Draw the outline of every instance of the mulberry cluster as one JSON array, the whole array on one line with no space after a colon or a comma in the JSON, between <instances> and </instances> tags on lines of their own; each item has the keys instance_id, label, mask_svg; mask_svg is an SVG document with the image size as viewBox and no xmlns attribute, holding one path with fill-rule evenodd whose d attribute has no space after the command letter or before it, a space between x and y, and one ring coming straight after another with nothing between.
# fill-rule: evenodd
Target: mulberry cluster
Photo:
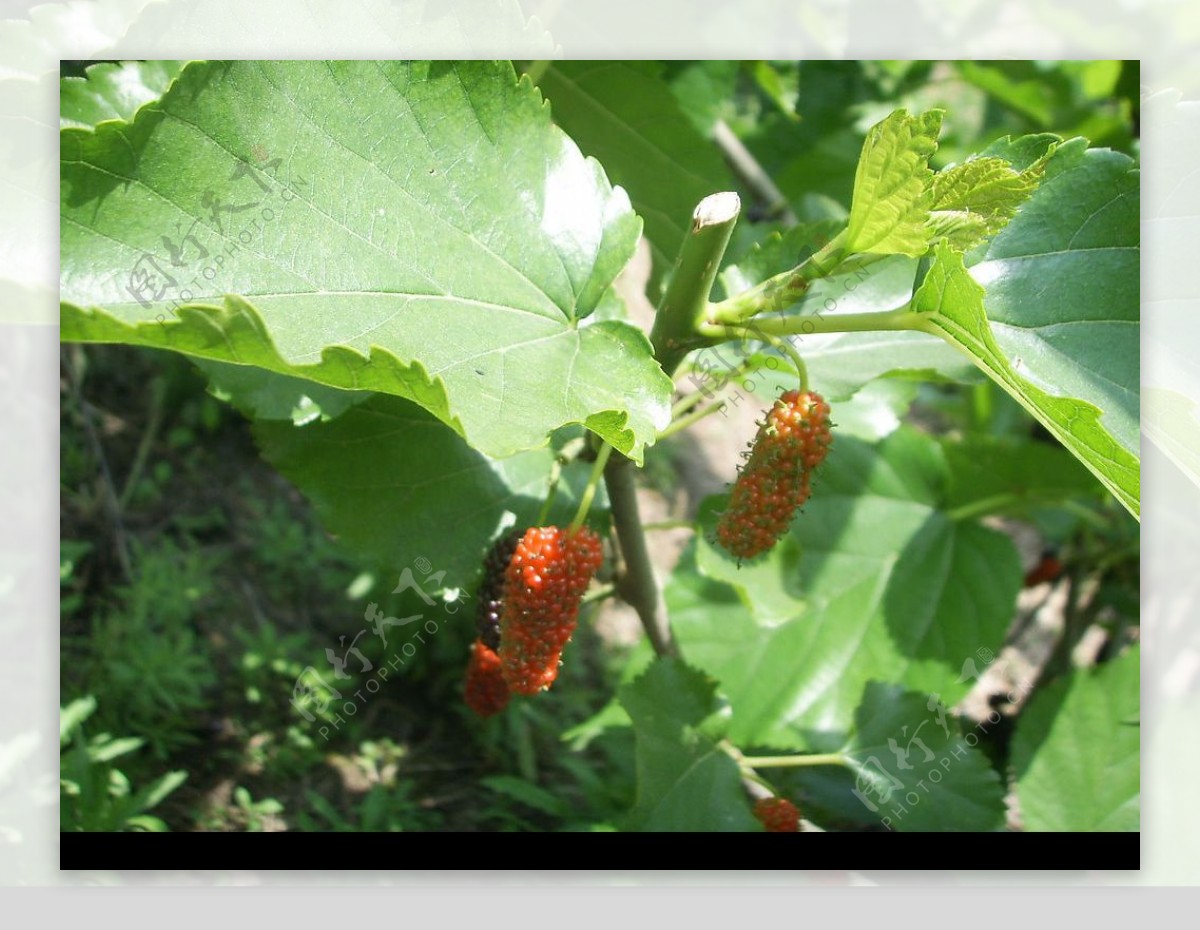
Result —
<instances>
[{"instance_id":1,"label":"mulberry cluster","mask_svg":"<svg viewBox=\"0 0 1200 930\"><path fill-rule=\"evenodd\" d=\"M817 393L792 390L783 393L768 412L755 438L750 455L733 488L728 506L717 524L717 539L724 548L739 559L751 559L770 549L787 530L794 514L809 497L811 475L825 458L832 442L829 404Z\"/></svg>"},{"instance_id":2,"label":"mulberry cluster","mask_svg":"<svg viewBox=\"0 0 1200 930\"><path fill-rule=\"evenodd\" d=\"M555 527L533 527L523 533L515 530L497 540L485 559L476 615L477 639L472 648L466 679L466 703L484 718L501 711L508 702L511 693L534 694L550 685L557 676L561 653L575 629L582 596L603 560L600 538L586 526L570 533Z\"/></svg>"},{"instance_id":3,"label":"mulberry cluster","mask_svg":"<svg viewBox=\"0 0 1200 930\"><path fill-rule=\"evenodd\" d=\"M520 694L534 694L550 685L557 678L560 655L575 629L581 599L603 559L601 541L595 533L584 526L571 533L555 527L532 527L518 543L506 570L504 596L501 617L501 669L510 690Z\"/></svg>"},{"instance_id":4,"label":"mulberry cluster","mask_svg":"<svg viewBox=\"0 0 1200 930\"><path fill-rule=\"evenodd\" d=\"M753 815L764 825L766 832L799 832L800 813L797 807L787 799L775 796L761 799L754 804Z\"/></svg>"}]
</instances>

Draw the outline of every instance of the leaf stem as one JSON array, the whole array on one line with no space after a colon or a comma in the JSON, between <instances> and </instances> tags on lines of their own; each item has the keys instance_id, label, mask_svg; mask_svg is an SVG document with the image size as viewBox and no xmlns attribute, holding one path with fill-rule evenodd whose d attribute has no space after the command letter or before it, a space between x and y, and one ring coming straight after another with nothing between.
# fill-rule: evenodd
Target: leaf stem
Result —
<instances>
[{"instance_id":1,"label":"leaf stem","mask_svg":"<svg viewBox=\"0 0 1200 930\"><path fill-rule=\"evenodd\" d=\"M820 249L793 268L765 280L757 285L712 306L709 319L717 322L738 323L764 313L780 312L798 302L816 280L831 276L843 263L846 256L844 251L845 235L844 229Z\"/></svg>"},{"instance_id":2,"label":"leaf stem","mask_svg":"<svg viewBox=\"0 0 1200 930\"><path fill-rule=\"evenodd\" d=\"M660 441L690 426L708 416L723 409L726 405L725 400L719 400L699 410L690 413L675 420L662 430L657 437Z\"/></svg>"},{"instance_id":3,"label":"leaf stem","mask_svg":"<svg viewBox=\"0 0 1200 930\"><path fill-rule=\"evenodd\" d=\"M596 489L604 473L605 467L613 450L612 446L606 442L601 445L575 515L567 529L568 534L577 530L584 522L594 498Z\"/></svg>"},{"instance_id":4,"label":"leaf stem","mask_svg":"<svg viewBox=\"0 0 1200 930\"><path fill-rule=\"evenodd\" d=\"M658 309L650 337L656 358L668 376L672 377L687 353L705 344L705 340L698 335L697 328L709 315L709 299L719 266L740 212L740 199L735 192L722 192L706 196L695 208L691 230L683 242L668 288Z\"/></svg>"},{"instance_id":5,"label":"leaf stem","mask_svg":"<svg viewBox=\"0 0 1200 930\"><path fill-rule=\"evenodd\" d=\"M743 337L747 331L754 335L770 336L809 335L821 333L859 332L913 330L929 332L920 314L911 310L907 305L890 311L858 313L795 315L759 318L748 324L725 325L716 321L709 321L700 325L699 330L702 335L717 340Z\"/></svg>"},{"instance_id":6,"label":"leaf stem","mask_svg":"<svg viewBox=\"0 0 1200 930\"><path fill-rule=\"evenodd\" d=\"M842 753L830 753L828 754L804 754L784 756L770 756L760 757L742 756L740 760L743 764L753 769L806 766L823 766L834 765L848 767L850 762Z\"/></svg>"}]
</instances>

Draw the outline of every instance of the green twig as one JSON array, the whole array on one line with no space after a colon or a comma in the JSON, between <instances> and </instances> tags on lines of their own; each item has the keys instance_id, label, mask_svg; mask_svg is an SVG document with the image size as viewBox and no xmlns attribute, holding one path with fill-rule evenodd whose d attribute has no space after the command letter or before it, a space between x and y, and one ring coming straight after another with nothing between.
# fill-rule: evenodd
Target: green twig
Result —
<instances>
[{"instance_id":1,"label":"green twig","mask_svg":"<svg viewBox=\"0 0 1200 930\"><path fill-rule=\"evenodd\" d=\"M600 448L575 515L567 530L568 535L583 525L595 495L596 488L602 477L613 448L609 443L603 443Z\"/></svg>"},{"instance_id":2,"label":"green twig","mask_svg":"<svg viewBox=\"0 0 1200 930\"><path fill-rule=\"evenodd\" d=\"M822 248L795 267L765 280L759 284L712 306L708 319L720 323L736 324L764 313L781 312L799 301L815 281L830 276L841 267L845 258L844 249L845 234L843 230Z\"/></svg>"},{"instance_id":3,"label":"green twig","mask_svg":"<svg viewBox=\"0 0 1200 930\"><path fill-rule=\"evenodd\" d=\"M707 343L698 335L697 328L708 317L710 293L721 261L740 212L740 200L735 192L722 192L705 197L696 208L690 232L683 242L668 288L658 309L650 337L656 358L669 378L673 375L688 352Z\"/></svg>"},{"instance_id":4,"label":"green twig","mask_svg":"<svg viewBox=\"0 0 1200 930\"><path fill-rule=\"evenodd\" d=\"M755 319L751 325L753 334L781 336L827 333L893 331L910 330L927 331L922 315L905 306L891 311L879 312L829 314L824 315L810 314L771 317ZM700 325L699 332L710 339L721 340L740 338L745 331L745 324L726 325L711 321Z\"/></svg>"}]
</instances>

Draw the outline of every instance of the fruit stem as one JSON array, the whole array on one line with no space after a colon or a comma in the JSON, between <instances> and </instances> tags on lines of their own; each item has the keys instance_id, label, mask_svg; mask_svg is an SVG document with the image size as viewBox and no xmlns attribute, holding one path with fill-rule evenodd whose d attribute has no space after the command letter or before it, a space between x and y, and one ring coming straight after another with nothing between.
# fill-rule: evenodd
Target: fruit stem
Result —
<instances>
[{"instance_id":1,"label":"fruit stem","mask_svg":"<svg viewBox=\"0 0 1200 930\"><path fill-rule=\"evenodd\" d=\"M761 337L784 353L788 355L793 363L799 377L799 390L805 394L808 390L809 382L807 368L801 356L789 340L782 339L770 333L758 331L758 327L737 327L742 330L746 338Z\"/></svg>"},{"instance_id":2,"label":"fruit stem","mask_svg":"<svg viewBox=\"0 0 1200 930\"><path fill-rule=\"evenodd\" d=\"M723 409L726 405L725 400L719 400L708 406L690 413L675 420L662 430L657 437L660 441L690 426L696 422L710 415Z\"/></svg>"},{"instance_id":3,"label":"fruit stem","mask_svg":"<svg viewBox=\"0 0 1200 930\"><path fill-rule=\"evenodd\" d=\"M551 465L547 485L547 495L539 514L537 521L538 526L545 525L556 496L563 468L577 457L586 445L586 437L578 437L566 443L555 458Z\"/></svg>"},{"instance_id":4,"label":"fruit stem","mask_svg":"<svg viewBox=\"0 0 1200 930\"><path fill-rule=\"evenodd\" d=\"M585 520L595 495L596 489L603 475L606 465L613 450L612 446L606 442L601 444L594 463L575 515L567 529L567 533L570 534L578 530Z\"/></svg>"},{"instance_id":5,"label":"fruit stem","mask_svg":"<svg viewBox=\"0 0 1200 930\"><path fill-rule=\"evenodd\" d=\"M694 349L702 346L707 342L698 335L697 328L709 315L709 298L717 272L740 212L740 199L735 192L722 192L706 196L696 207L690 232L684 240L671 279L658 310L650 336L654 354L668 377L672 377L685 356Z\"/></svg>"}]
</instances>

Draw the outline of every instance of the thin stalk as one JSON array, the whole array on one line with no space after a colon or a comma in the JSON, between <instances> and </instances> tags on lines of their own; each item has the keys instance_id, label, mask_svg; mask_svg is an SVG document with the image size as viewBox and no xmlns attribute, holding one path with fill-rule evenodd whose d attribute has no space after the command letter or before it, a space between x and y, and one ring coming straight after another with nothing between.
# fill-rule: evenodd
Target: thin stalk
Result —
<instances>
[{"instance_id":1,"label":"thin stalk","mask_svg":"<svg viewBox=\"0 0 1200 930\"><path fill-rule=\"evenodd\" d=\"M602 600L615 595L616 591L615 585L610 584L599 586L586 593L580 602L581 606Z\"/></svg>"},{"instance_id":2,"label":"thin stalk","mask_svg":"<svg viewBox=\"0 0 1200 930\"><path fill-rule=\"evenodd\" d=\"M568 526L567 533L570 534L579 528L585 520L595 495L596 489L604 473L606 465L613 450L612 446L607 443L603 443L598 451L596 460L594 464L574 518Z\"/></svg>"},{"instance_id":3,"label":"thin stalk","mask_svg":"<svg viewBox=\"0 0 1200 930\"><path fill-rule=\"evenodd\" d=\"M797 372L799 380L799 388L801 392L807 392L809 383L807 368L803 359L795 348L790 342L772 334L758 331L757 327L752 328L748 327L743 330L744 338L752 338L762 336L772 345L789 356Z\"/></svg>"},{"instance_id":4,"label":"thin stalk","mask_svg":"<svg viewBox=\"0 0 1200 930\"><path fill-rule=\"evenodd\" d=\"M676 418L691 409L706 398L706 393L698 391L684 397L673 405L671 413L672 419Z\"/></svg>"},{"instance_id":5,"label":"thin stalk","mask_svg":"<svg viewBox=\"0 0 1200 930\"><path fill-rule=\"evenodd\" d=\"M726 406L726 402L721 400L699 410L676 419L661 431L656 438L660 441L692 425L702 419L720 410Z\"/></svg>"}]
</instances>

